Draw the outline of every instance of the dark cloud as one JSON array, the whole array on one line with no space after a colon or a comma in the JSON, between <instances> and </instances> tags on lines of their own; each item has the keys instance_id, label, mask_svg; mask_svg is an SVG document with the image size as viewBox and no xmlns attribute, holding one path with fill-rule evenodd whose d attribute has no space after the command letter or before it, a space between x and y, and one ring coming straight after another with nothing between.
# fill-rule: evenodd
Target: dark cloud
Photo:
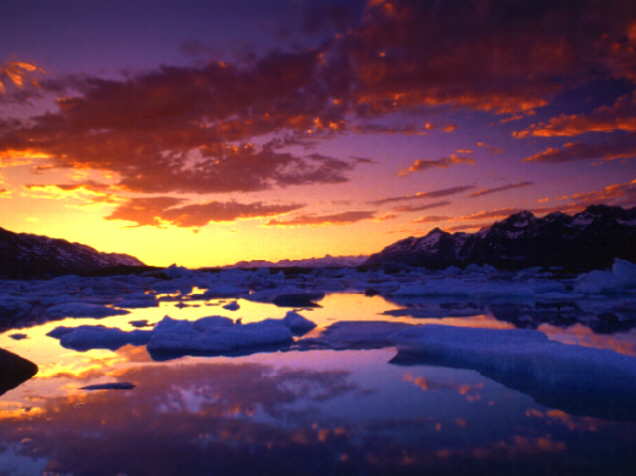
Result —
<instances>
[{"instance_id":1,"label":"dark cloud","mask_svg":"<svg viewBox=\"0 0 636 476\"><path fill-rule=\"evenodd\" d=\"M452 217L446 216L425 216L417 219L413 220L413 223L432 223L436 222L447 221L452 219Z\"/></svg>"},{"instance_id":2,"label":"dark cloud","mask_svg":"<svg viewBox=\"0 0 636 476\"><path fill-rule=\"evenodd\" d=\"M463 225L457 225L450 227L446 228L447 231L454 232L470 230L477 230L483 227L485 225L481 224L467 224Z\"/></svg>"},{"instance_id":3,"label":"dark cloud","mask_svg":"<svg viewBox=\"0 0 636 476\"><path fill-rule=\"evenodd\" d=\"M505 217L517 213L524 210L517 208L502 208L500 209L488 210L476 212L468 215L457 217L453 220L463 221L478 220L483 219Z\"/></svg>"},{"instance_id":4,"label":"dark cloud","mask_svg":"<svg viewBox=\"0 0 636 476\"><path fill-rule=\"evenodd\" d=\"M412 162L409 167L398 172L398 176L405 176L415 172L435 168L447 168L453 165L460 164L468 164L472 165L475 164L475 160L470 157L462 156L454 153L447 157L436 160L426 160L418 159Z\"/></svg>"},{"instance_id":5,"label":"dark cloud","mask_svg":"<svg viewBox=\"0 0 636 476\"><path fill-rule=\"evenodd\" d=\"M243 218L260 218L283 214L304 207L300 204L267 205L260 202L246 203L213 201L208 203L177 206L184 201L173 197L151 197L149 198L134 198L117 207L106 219L113 220L122 220L134 222L139 226L147 225L159 226L168 224L179 227L201 227L213 222L232 221Z\"/></svg>"},{"instance_id":6,"label":"dark cloud","mask_svg":"<svg viewBox=\"0 0 636 476\"><path fill-rule=\"evenodd\" d=\"M375 217L375 211L348 211L334 214L320 215L311 214L294 217L287 220L281 220L273 219L268 221L267 225L272 226L294 226L317 225L334 225L354 223L363 220L370 219Z\"/></svg>"},{"instance_id":7,"label":"dark cloud","mask_svg":"<svg viewBox=\"0 0 636 476\"><path fill-rule=\"evenodd\" d=\"M636 206L636 179L624 183L612 184L597 190L561 196L559 200L570 200L566 207L575 208L584 208L590 205L600 203L619 206Z\"/></svg>"},{"instance_id":8,"label":"dark cloud","mask_svg":"<svg viewBox=\"0 0 636 476\"><path fill-rule=\"evenodd\" d=\"M475 192L469 194L469 197L474 198L501 192L510 190L520 188L526 187L534 185L534 182L524 181L517 183L509 184L497 187L482 189Z\"/></svg>"},{"instance_id":9,"label":"dark cloud","mask_svg":"<svg viewBox=\"0 0 636 476\"><path fill-rule=\"evenodd\" d=\"M378 205L389 203L402 201L426 199L444 197L463 193L476 187L472 185L466 185L464 186L458 186L435 190L427 192L417 192L416 194L395 196L372 201L368 202L369 204Z\"/></svg>"},{"instance_id":10,"label":"dark cloud","mask_svg":"<svg viewBox=\"0 0 636 476\"><path fill-rule=\"evenodd\" d=\"M434 202L428 204L412 206L413 205L407 205L395 207L392 209L397 212L409 212L422 211L435 208L443 207L451 204L451 201L440 201Z\"/></svg>"},{"instance_id":11,"label":"dark cloud","mask_svg":"<svg viewBox=\"0 0 636 476\"><path fill-rule=\"evenodd\" d=\"M636 81L636 4L632 0L524 2L516 0L457 2L402 0L372 0L362 6L331 2L306 8L298 29L310 34L322 32L327 40L302 42L292 51L277 51L235 63L212 61L202 66L167 66L117 79L81 76L40 80L38 92L23 92L22 102L32 94L58 94L56 110L25 120L0 122L0 157L11 151L38 157L39 167L95 169L113 173L123 190L147 194L250 192L293 185L344 183L358 161L298 152L290 147L310 148L318 140L347 132L362 132L411 134L436 128L451 133L456 125L391 126L396 113L406 116L442 106L478 110L509 117L528 117L564 90L600 77ZM632 95L586 116L560 116L532 128L526 134L572 135L593 130L633 130L633 99ZM614 139L602 145L571 144L526 158L531 161L562 162L587 158L615 159L634 156L636 140L630 136ZM2 90L31 83L32 64L14 63L1 67ZM475 162L459 152L437 160L417 160L400 173L404 176L417 171ZM182 45L182 51L199 57L212 54L203 43L191 42ZM477 146L496 150L481 141ZM382 118L388 125L375 125Z\"/></svg>"},{"instance_id":12,"label":"dark cloud","mask_svg":"<svg viewBox=\"0 0 636 476\"><path fill-rule=\"evenodd\" d=\"M631 134L594 144L577 142L569 142L560 147L549 147L543 151L523 159L524 161L550 163L558 163L571 162L590 159L594 159L606 161L621 159L628 159L636 157L636 134Z\"/></svg>"},{"instance_id":13,"label":"dark cloud","mask_svg":"<svg viewBox=\"0 0 636 476\"><path fill-rule=\"evenodd\" d=\"M431 2L388 0L369 2L361 23L346 40L353 71L359 82L356 92L356 103L371 115L407 107L445 105L460 106L503 114L528 112L545 105L566 85L590 78L600 71L622 77L633 77L636 63L630 55L636 45L636 39L626 35L630 29L636 10L634 3L627 0L608 2L585 0L573 3L565 0L525 3L513 0L494 2Z\"/></svg>"}]
</instances>

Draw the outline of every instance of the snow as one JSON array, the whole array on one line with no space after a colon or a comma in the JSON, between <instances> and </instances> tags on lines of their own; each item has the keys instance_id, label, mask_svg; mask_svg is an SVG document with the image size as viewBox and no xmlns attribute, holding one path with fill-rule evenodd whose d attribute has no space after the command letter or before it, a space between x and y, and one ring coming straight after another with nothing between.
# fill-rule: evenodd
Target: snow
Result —
<instances>
[{"instance_id":1,"label":"snow","mask_svg":"<svg viewBox=\"0 0 636 476\"><path fill-rule=\"evenodd\" d=\"M430 250L436 246L443 235L443 231L436 229L424 237L418 240L416 244L416 250Z\"/></svg>"},{"instance_id":2,"label":"snow","mask_svg":"<svg viewBox=\"0 0 636 476\"><path fill-rule=\"evenodd\" d=\"M636 226L636 219L631 219L633 220L617 220L618 223L622 225L629 226Z\"/></svg>"},{"instance_id":3,"label":"snow","mask_svg":"<svg viewBox=\"0 0 636 476\"><path fill-rule=\"evenodd\" d=\"M592 216L587 213L580 213L572 220L571 225L576 226L582 227L587 226L593 223L594 219Z\"/></svg>"}]
</instances>

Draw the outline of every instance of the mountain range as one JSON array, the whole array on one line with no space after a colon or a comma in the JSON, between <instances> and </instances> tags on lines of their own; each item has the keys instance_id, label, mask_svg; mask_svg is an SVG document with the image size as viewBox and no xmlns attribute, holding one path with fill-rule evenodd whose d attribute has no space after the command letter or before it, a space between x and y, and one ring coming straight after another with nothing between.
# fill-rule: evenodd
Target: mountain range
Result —
<instances>
[{"instance_id":1,"label":"mountain range","mask_svg":"<svg viewBox=\"0 0 636 476\"><path fill-rule=\"evenodd\" d=\"M265 267L270 268L303 267L354 267L363 263L368 259L368 255L340 256L332 256L328 254L323 257L317 258L296 259L294 260L286 259L275 262L264 260L241 261L227 267L232 268L261 268Z\"/></svg>"},{"instance_id":2,"label":"mountain range","mask_svg":"<svg viewBox=\"0 0 636 476\"><path fill-rule=\"evenodd\" d=\"M505 269L516 269L535 266L554 267L563 267L569 270L585 270L609 267L616 257L636 262L636 207L628 209L603 205L593 205L574 215L568 215L560 212L552 213L540 218L528 211L518 212L475 233L456 232L451 234L436 227L424 237L410 237L391 244L378 253L371 255L364 266L400 265L420 266L435 269L473 264L488 265Z\"/></svg>"},{"instance_id":3,"label":"mountain range","mask_svg":"<svg viewBox=\"0 0 636 476\"><path fill-rule=\"evenodd\" d=\"M0 277L9 278L43 278L65 274L85 274L116 267L129 267L146 266L140 260L129 255L114 253L102 253L88 246L77 243L71 243L62 239L55 239L44 236L22 233L16 233L0 228Z\"/></svg>"}]
</instances>

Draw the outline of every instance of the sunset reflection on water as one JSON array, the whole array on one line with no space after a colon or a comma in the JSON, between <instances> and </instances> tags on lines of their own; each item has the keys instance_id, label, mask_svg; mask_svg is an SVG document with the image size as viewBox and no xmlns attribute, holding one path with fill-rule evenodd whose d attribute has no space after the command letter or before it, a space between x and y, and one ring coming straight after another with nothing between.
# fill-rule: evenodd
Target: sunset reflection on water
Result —
<instances>
[{"instance_id":1,"label":"sunset reflection on water","mask_svg":"<svg viewBox=\"0 0 636 476\"><path fill-rule=\"evenodd\" d=\"M521 463L541 474L551 468L594 467L588 450L593 447L599 456L619 455L611 462L621 467L631 456L621 450L636 443L632 423L567 414L564 410L544 407L526 395L469 370L415 364L407 367L390 363L396 352L393 348L370 350L323 350L258 353L241 357L187 357L161 362L153 361L144 346L125 345L114 351L100 349L78 352L62 348L57 340L45 335L56 327L95 324L132 330L131 320L146 319L151 325L167 314L178 319L195 319L210 315L222 315L250 322L268 317L281 318L288 309L238 299L239 311L229 311L221 307L232 300L188 301L200 307L175 307L175 301L165 301L155 308L134 309L130 314L99 319L63 319L20 330L29 336L22 340L11 339L12 330L0 336L0 346L34 361L41 369L35 377L0 397L0 438L7 450L2 458L56 473L91 474L339 474L363 471L368 474L419 473L427 469L454 475L467 461L480 462L469 470L479 475L486 467L494 474L504 474ZM402 308L379 296L369 297L359 294L330 294L320 301L320 307L298 311L319 325L314 334L337 320L384 320L414 323L439 323L494 328L514 327L486 312L465 317L437 318L394 317L383 312ZM590 337L583 326L562 328L544 325L539 328L551 336ZM85 391L82 386L115 381L135 384L133 390ZM606 335L588 342L599 347L634 350L619 343L627 337Z\"/></svg>"}]
</instances>

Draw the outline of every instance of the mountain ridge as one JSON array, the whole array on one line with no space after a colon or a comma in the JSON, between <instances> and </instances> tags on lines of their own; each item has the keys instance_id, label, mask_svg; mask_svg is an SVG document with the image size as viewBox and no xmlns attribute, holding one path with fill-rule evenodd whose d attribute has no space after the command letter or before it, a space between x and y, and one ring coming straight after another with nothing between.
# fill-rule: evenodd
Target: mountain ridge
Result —
<instances>
[{"instance_id":1,"label":"mountain ridge","mask_svg":"<svg viewBox=\"0 0 636 476\"><path fill-rule=\"evenodd\" d=\"M26 233L15 233L0 227L0 277L21 279L30 278L43 278L66 274L84 274L117 267L132 267L145 266L145 264L136 258L127 254L99 252L90 246L78 243L72 243L66 240Z\"/></svg>"},{"instance_id":2,"label":"mountain ridge","mask_svg":"<svg viewBox=\"0 0 636 476\"><path fill-rule=\"evenodd\" d=\"M557 266L580 270L604 268L610 266L614 258L621 258L636 262L636 207L626 209L604 205L591 205L582 212L572 215L555 212L540 218L529 211L520 211L474 233L457 232L452 234L436 227L423 237L410 237L396 242L369 257L364 266L399 265L421 266L435 269L473 264L490 265L500 268L516 269L535 266Z\"/></svg>"}]
</instances>

